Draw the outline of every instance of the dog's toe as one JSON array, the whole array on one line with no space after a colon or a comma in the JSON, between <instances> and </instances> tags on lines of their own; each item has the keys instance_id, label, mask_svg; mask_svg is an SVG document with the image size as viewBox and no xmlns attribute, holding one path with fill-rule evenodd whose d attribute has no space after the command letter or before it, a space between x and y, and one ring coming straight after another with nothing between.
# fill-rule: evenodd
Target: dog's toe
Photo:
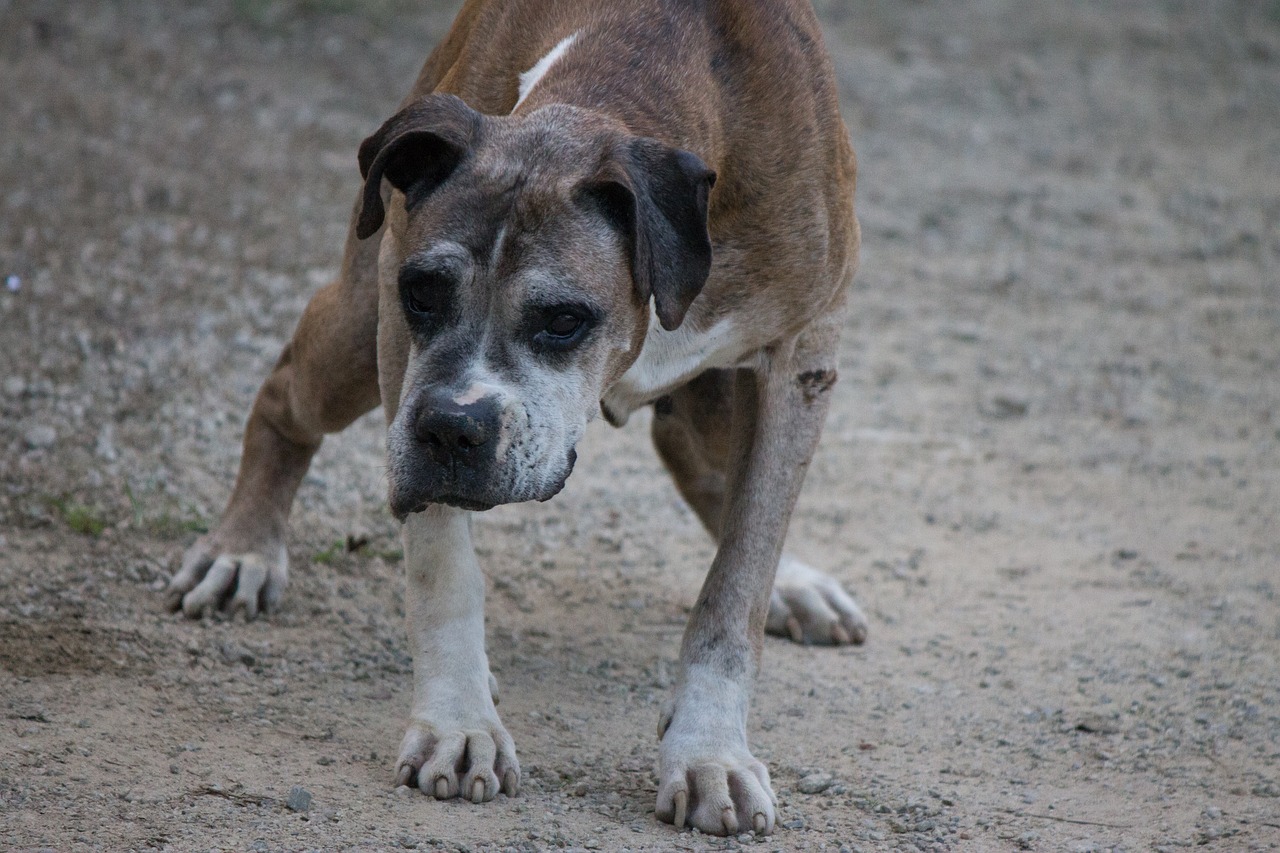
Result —
<instances>
[{"instance_id":1,"label":"dog's toe","mask_svg":"<svg viewBox=\"0 0 1280 853\"><path fill-rule=\"evenodd\" d=\"M705 760L689 765L680 763L664 768L657 798L656 817L678 829L688 826L712 835L724 836L742 833L772 834L775 826L775 807L767 771L762 764L748 754L741 759Z\"/></svg>"},{"instance_id":2,"label":"dog's toe","mask_svg":"<svg viewBox=\"0 0 1280 853\"><path fill-rule=\"evenodd\" d=\"M731 684L716 681L711 692L696 689L686 692L664 712L660 748L656 817L681 829L688 826L708 834L724 836L743 833L772 834L776 819L776 802L765 765L752 755L745 738L745 719L741 725L732 722L735 708L743 714L746 708L732 701L726 706L720 701L735 692Z\"/></svg>"},{"instance_id":3,"label":"dog's toe","mask_svg":"<svg viewBox=\"0 0 1280 853\"><path fill-rule=\"evenodd\" d=\"M862 644L868 633L867 619L854 600L834 578L785 554L779 564L771 597L767 623L769 633L789 638L797 642L826 645Z\"/></svg>"},{"instance_id":4,"label":"dog's toe","mask_svg":"<svg viewBox=\"0 0 1280 853\"><path fill-rule=\"evenodd\" d=\"M275 545L265 548L246 550L220 547L217 537L202 537L184 555L182 566L170 583L166 592L168 609L182 611L188 618L199 618L208 612L222 610L232 614L243 611L247 619L254 619L260 612L273 610L287 583L287 555L283 546Z\"/></svg>"},{"instance_id":5,"label":"dog's toe","mask_svg":"<svg viewBox=\"0 0 1280 853\"><path fill-rule=\"evenodd\" d=\"M520 773L512 739L497 719L476 726L439 728L423 721L412 721L403 740L397 765L396 784L415 785L425 793L438 799L464 798L474 803L490 802L500 791L512 797L518 793Z\"/></svg>"}]
</instances>

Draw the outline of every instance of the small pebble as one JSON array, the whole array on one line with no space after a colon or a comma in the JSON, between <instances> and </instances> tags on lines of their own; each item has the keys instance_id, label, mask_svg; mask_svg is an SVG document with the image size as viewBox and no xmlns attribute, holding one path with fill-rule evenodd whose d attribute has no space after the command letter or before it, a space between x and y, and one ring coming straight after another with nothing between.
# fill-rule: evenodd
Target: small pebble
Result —
<instances>
[{"instance_id":1,"label":"small pebble","mask_svg":"<svg viewBox=\"0 0 1280 853\"><path fill-rule=\"evenodd\" d=\"M57 434L55 429L47 425L37 425L29 428L24 435L24 439L28 447L32 449L46 449L52 446L57 440Z\"/></svg>"},{"instance_id":2,"label":"small pebble","mask_svg":"<svg viewBox=\"0 0 1280 853\"><path fill-rule=\"evenodd\" d=\"M12 274L6 277L5 285L7 290L12 293L18 292L21 288L21 279L18 275Z\"/></svg>"},{"instance_id":3,"label":"small pebble","mask_svg":"<svg viewBox=\"0 0 1280 853\"><path fill-rule=\"evenodd\" d=\"M305 812L309 811L312 801L312 794L304 788L299 786L295 786L290 790L286 804L288 808L296 812Z\"/></svg>"},{"instance_id":4,"label":"small pebble","mask_svg":"<svg viewBox=\"0 0 1280 853\"><path fill-rule=\"evenodd\" d=\"M13 397L21 396L26 391L26 383L23 378L16 376L10 376L5 379L3 385L3 390L6 396Z\"/></svg>"},{"instance_id":5,"label":"small pebble","mask_svg":"<svg viewBox=\"0 0 1280 853\"><path fill-rule=\"evenodd\" d=\"M834 780L830 774L821 772L808 774L800 780L797 785L797 790L804 794L815 794L823 792L833 784Z\"/></svg>"},{"instance_id":6,"label":"small pebble","mask_svg":"<svg viewBox=\"0 0 1280 853\"><path fill-rule=\"evenodd\" d=\"M103 424L98 434L95 446L95 455L99 458L109 462L114 461L118 458L118 453L115 448L114 443L114 432L113 425L109 422Z\"/></svg>"},{"instance_id":7,"label":"small pebble","mask_svg":"<svg viewBox=\"0 0 1280 853\"><path fill-rule=\"evenodd\" d=\"M1011 419L1023 417L1028 413L1030 405L1028 400L1016 394L1006 393L995 395L989 399L982 412L986 416L998 419Z\"/></svg>"},{"instance_id":8,"label":"small pebble","mask_svg":"<svg viewBox=\"0 0 1280 853\"><path fill-rule=\"evenodd\" d=\"M1088 712L1081 715L1074 728L1081 732L1101 734L1114 734L1120 731L1119 721L1115 717L1100 713Z\"/></svg>"}]
</instances>

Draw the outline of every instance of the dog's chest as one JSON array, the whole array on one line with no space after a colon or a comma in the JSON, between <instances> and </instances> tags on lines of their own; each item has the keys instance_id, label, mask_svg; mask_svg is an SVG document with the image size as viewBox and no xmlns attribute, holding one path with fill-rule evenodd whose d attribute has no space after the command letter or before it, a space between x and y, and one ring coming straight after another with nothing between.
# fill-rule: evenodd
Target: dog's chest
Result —
<instances>
[{"instance_id":1,"label":"dog's chest","mask_svg":"<svg viewBox=\"0 0 1280 853\"><path fill-rule=\"evenodd\" d=\"M602 410L610 422L619 425L624 424L632 412L664 394L672 391L706 370L733 366L739 363L748 348L747 335L730 319L721 319L705 330L694 330L688 322L672 332L663 329L654 315L640 355L627 372L606 391L601 402Z\"/></svg>"}]
</instances>

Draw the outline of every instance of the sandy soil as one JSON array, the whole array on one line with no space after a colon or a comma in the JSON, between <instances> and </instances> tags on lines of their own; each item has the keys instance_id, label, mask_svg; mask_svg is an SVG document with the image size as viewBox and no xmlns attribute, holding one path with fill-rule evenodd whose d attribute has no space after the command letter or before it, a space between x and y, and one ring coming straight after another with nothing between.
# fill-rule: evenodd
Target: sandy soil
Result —
<instances>
[{"instance_id":1,"label":"sandy soil","mask_svg":"<svg viewBox=\"0 0 1280 853\"><path fill-rule=\"evenodd\" d=\"M312 290L332 275L357 179L354 150L400 98L453 9L393 0L215 0L201 4L0 0L0 394L0 847L15 849L867 850L1248 850L1280 847L1280 4L1273 0L1084 2L820 2L863 172L858 203L866 238L833 413L792 529L792 548L850 585L873 619L867 646L837 651L769 641L750 730L754 749L772 766L783 828L768 840L711 840L654 822L654 731L684 619L712 550L649 450L645 417L618 431L593 427L568 490L552 504L500 508L475 521L490 584L488 644L526 774L522 796L478 807L392 791L391 769L410 695L396 526L384 508L379 412L325 446L294 510L293 579L283 612L250 625L184 621L161 611L159 590L195 531L213 520L229 493L246 408Z\"/></svg>"}]
</instances>

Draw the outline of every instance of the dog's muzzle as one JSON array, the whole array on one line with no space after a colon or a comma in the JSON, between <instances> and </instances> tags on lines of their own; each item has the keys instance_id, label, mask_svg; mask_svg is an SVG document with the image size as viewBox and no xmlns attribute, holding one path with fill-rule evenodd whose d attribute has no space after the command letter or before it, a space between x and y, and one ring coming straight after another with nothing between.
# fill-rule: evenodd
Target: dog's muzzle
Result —
<instances>
[{"instance_id":1,"label":"dog's muzzle","mask_svg":"<svg viewBox=\"0 0 1280 853\"><path fill-rule=\"evenodd\" d=\"M570 448L560 471L551 476L536 476L538 466L522 458L523 443L503 435L503 412L494 398L488 397L464 404L440 392L427 392L416 402L402 430L390 466L390 510L402 522L406 516L437 503L480 512L505 503L550 499L562 489L576 461L576 452Z\"/></svg>"}]
</instances>

